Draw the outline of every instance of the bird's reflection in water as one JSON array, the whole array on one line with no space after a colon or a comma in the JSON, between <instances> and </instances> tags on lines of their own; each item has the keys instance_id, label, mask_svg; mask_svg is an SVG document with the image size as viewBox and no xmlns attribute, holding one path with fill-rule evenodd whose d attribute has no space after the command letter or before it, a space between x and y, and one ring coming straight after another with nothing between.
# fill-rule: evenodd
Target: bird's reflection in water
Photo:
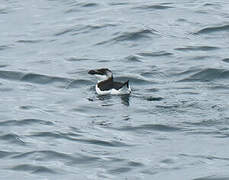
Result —
<instances>
[{"instance_id":1,"label":"bird's reflection in water","mask_svg":"<svg viewBox=\"0 0 229 180\"><path fill-rule=\"evenodd\" d=\"M102 106L112 106L113 104L111 101L111 95L97 95L97 97L100 101L104 101L103 102Z\"/></svg>"},{"instance_id":2,"label":"bird's reflection in water","mask_svg":"<svg viewBox=\"0 0 229 180\"><path fill-rule=\"evenodd\" d=\"M111 99L111 95L97 95L97 97L100 101L104 101L109 100Z\"/></svg>"},{"instance_id":3,"label":"bird's reflection in water","mask_svg":"<svg viewBox=\"0 0 229 180\"><path fill-rule=\"evenodd\" d=\"M126 106L129 106L130 95L128 94L124 94L126 95L120 95L121 99L121 103Z\"/></svg>"},{"instance_id":4,"label":"bird's reflection in water","mask_svg":"<svg viewBox=\"0 0 229 180\"><path fill-rule=\"evenodd\" d=\"M104 101L106 103L102 106L107 106L114 105L110 103L112 102L110 101L112 97L115 98L113 97L119 98L121 99L121 103L126 106L129 106L130 95L128 94L124 94L126 95L119 95L115 96L109 95L98 95L97 97L100 101Z\"/></svg>"}]
</instances>

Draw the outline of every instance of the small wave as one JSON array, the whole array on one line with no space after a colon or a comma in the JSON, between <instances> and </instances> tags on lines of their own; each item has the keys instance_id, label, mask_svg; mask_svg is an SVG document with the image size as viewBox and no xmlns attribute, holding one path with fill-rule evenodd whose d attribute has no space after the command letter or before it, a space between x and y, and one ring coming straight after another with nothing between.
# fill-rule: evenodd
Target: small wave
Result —
<instances>
[{"instance_id":1,"label":"small wave","mask_svg":"<svg viewBox=\"0 0 229 180\"><path fill-rule=\"evenodd\" d=\"M69 62L76 61L86 61L91 59L82 58L70 57L71 58L66 58L66 61L71 61Z\"/></svg>"},{"instance_id":2,"label":"small wave","mask_svg":"<svg viewBox=\"0 0 229 180\"><path fill-rule=\"evenodd\" d=\"M214 128L217 124L218 125L223 123L215 120L202 120L204 121L196 122L184 122L184 124L191 125L191 126L204 127L210 127L214 126Z\"/></svg>"},{"instance_id":3,"label":"small wave","mask_svg":"<svg viewBox=\"0 0 229 180\"><path fill-rule=\"evenodd\" d=\"M154 34L151 30L147 29L143 29L145 30L141 30L134 32L127 32L120 35L113 39L113 40L118 41L132 41L144 38L148 38L153 34Z\"/></svg>"},{"instance_id":4,"label":"small wave","mask_svg":"<svg viewBox=\"0 0 229 180\"><path fill-rule=\"evenodd\" d=\"M229 58L225 58L221 60L224 62L229 63Z\"/></svg>"},{"instance_id":5,"label":"small wave","mask_svg":"<svg viewBox=\"0 0 229 180\"><path fill-rule=\"evenodd\" d=\"M15 90L13 88L9 88L5 87L7 88L3 87L1 89L0 87L0 92L9 92ZM1 86L1 82L0 84Z\"/></svg>"},{"instance_id":6,"label":"small wave","mask_svg":"<svg viewBox=\"0 0 229 180\"><path fill-rule=\"evenodd\" d=\"M149 5L145 5L138 7L133 8L135 9L139 9L148 10L146 9L153 10L165 10L170 8L174 8L173 7L168 5L171 3L163 3L159 4Z\"/></svg>"},{"instance_id":7,"label":"small wave","mask_svg":"<svg viewBox=\"0 0 229 180\"><path fill-rule=\"evenodd\" d=\"M40 162L41 161L52 160L60 159L62 160L71 161L73 158L74 157L68 154L58 152L49 150L45 150L47 151L32 151L18 154L12 157L13 158L17 159L24 158L34 160L34 157L39 157Z\"/></svg>"},{"instance_id":8,"label":"small wave","mask_svg":"<svg viewBox=\"0 0 229 180\"><path fill-rule=\"evenodd\" d=\"M192 67L189 69L182 72L176 73L174 73L175 76L179 76L192 75L194 73L196 73L202 70L198 68L200 67L193 66L195 67Z\"/></svg>"},{"instance_id":9,"label":"small wave","mask_svg":"<svg viewBox=\"0 0 229 180\"><path fill-rule=\"evenodd\" d=\"M91 30L95 30L98 29L111 27L112 28L118 26L115 24L110 23L106 23L104 24L90 25L89 25L85 27Z\"/></svg>"},{"instance_id":10,"label":"small wave","mask_svg":"<svg viewBox=\"0 0 229 180\"><path fill-rule=\"evenodd\" d=\"M165 51L158 51L156 52L145 52L139 53L137 54L141 56L145 56L148 57L146 56L150 57L163 56L169 56L173 54Z\"/></svg>"},{"instance_id":11,"label":"small wave","mask_svg":"<svg viewBox=\"0 0 229 180\"><path fill-rule=\"evenodd\" d=\"M220 157L212 155L200 155L186 154L179 154L180 156L187 157L196 158L200 159L213 160L221 160L228 161L229 159L228 157Z\"/></svg>"},{"instance_id":12,"label":"small wave","mask_svg":"<svg viewBox=\"0 0 229 180\"><path fill-rule=\"evenodd\" d=\"M4 64L0 64L0 68L4 68L8 66L9 65Z\"/></svg>"},{"instance_id":13,"label":"small wave","mask_svg":"<svg viewBox=\"0 0 229 180\"><path fill-rule=\"evenodd\" d=\"M171 158L168 158L161 160L161 163L166 164L174 164L175 163L173 159Z\"/></svg>"},{"instance_id":14,"label":"small wave","mask_svg":"<svg viewBox=\"0 0 229 180\"><path fill-rule=\"evenodd\" d=\"M151 70L149 71L144 71L141 73L139 74L142 76L148 78L152 78L152 77L160 74L162 74L155 70Z\"/></svg>"},{"instance_id":15,"label":"small wave","mask_svg":"<svg viewBox=\"0 0 229 180\"><path fill-rule=\"evenodd\" d=\"M50 161L54 161L56 162L58 160L65 163L65 164L69 166L69 165L78 164L76 165L82 164L80 165L85 164L94 163L100 161L101 159L97 157L85 155L81 153L68 154L66 153L59 152L47 150L43 150L45 151L32 151L24 153L19 154L12 157L12 158L17 159L28 159L32 161L34 160L39 161L43 161L45 162ZM19 164L20 168L13 169L15 170L19 170L31 171L31 168L25 167L20 165Z\"/></svg>"},{"instance_id":16,"label":"small wave","mask_svg":"<svg viewBox=\"0 0 229 180\"><path fill-rule=\"evenodd\" d=\"M21 120L12 120L2 121L0 122L0 126L18 126L33 125L39 124L46 125L53 125L53 123L52 122L36 119L23 119Z\"/></svg>"},{"instance_id":17,"label":"small wave","mask_svg":"<svg viewBox=\"0 0 229 180\"><path fill-rule=\"evenodd\" d=\"M143 98L148 101L162 101L164 99L162 97L158 97L148 96L144 96Z\"/></svg>"},{"instance_id":18,"label":"small wave","mask_svg":"<svg viewBox=\"0 0 229 180\"><path fill-rule=\"evenodd\" d=\"M11 71L0 71L0 78L4 79L13 80L19 80L25 75L21 72Z\"/></svg>"},{"instance_id":19,"label":"small wave","mask_svg":"<svg viewBox=\"0 0 229 180\"><path fill-rule=\"evenodd\" d=\"M212 81L218 79L224 79L229 78L229 71L224 69L219 69L209 68L207 69L201 70L201 71L194 74L187 78L180 80L180 82L187 81Z\"/></svg>"},{"instance_id":20,"label":"small wave","mask_svg":"<svg viewBox=\"0 0 229 180\"><path fill-rule=\"evenodd\" d=\"M128 164L128 166L135 167L139 167L144 166L144 164L139 162L131 161L129 161Z\"/></svg>"},{"instance_id":21,"label":"small wave","mask_svg":"<svg viewBox=\"0 0 229 180\"><path fill-rule=\"evenodd\" d=\"M181 129L177 127L173 127L168 125L156 124L143 124L145 125L135 126L126 126L119 129L119 130L126 131L130 131L143 130L158 131L163 131L167 132L176 131L182 130Z\"/></svg>"},{"instance_id":22,"label":"small wave","mask_svg":"<svg viewBox=\"0 0 229 180\"><path fill-rule=\"evenodd\" d=\"M160 90L156 88L149 88L147 89L146 90L146 91L151 93L156 92L158 92ZM148 96L144 96L143 98L147 97Z\"/></svg>"},{"instance_id":23,"label":"small wave","mask_svg":"<svg viewBox=\"0 0 229 180\"><path fill-rule=\"evenodd\" d=\"M38 84L53 84L57 83L58 87L67 88L77 87L83 85L87 84L87 85L91 84L91 81L82 79L74 79L59 77L52 76L46 75L37 74L33 73L25 73L13 71L0 71L0 78L4 79L21 81Z\"/></svg>"},{"instance_id":24,"label":"small wave","mask_svg":"<svg viewBox=\"0 0 229 180\"><path fill-rule=\"evenodd\" d=\"M96 3L84 3L86 4L82 4L81 7L95 7L99 5Z\"/></svg>"},{"instance_id":25,"label":"small wave","mask_svg":"<svg viewBox=\"0 0 229 180\"><path fill-rule=\"evenodd\" d=\"M203 55L198 55L200 56L196 55L198 56L194 55L196 56L191 56L187 59L194 60L205 60L213 58L213 56Z\"/></svg>"},{"instance_id":26,"label":"small wave","mask_svg":"<svg viewBox=\"0 0 229 180\"><path fill-rule=\"evenodd\" d=\"M103 44L119 42L126 41L134 41L143 39L147 39L151 38L152 35L154 35L156 34L152 31L154 30L145 29L143 29L138 31L132 32L124 32L109 40L103 41L96 44L97 45L103 45Z\"/></svg>"},{"instance_id":27,"label":"small wave","mask_svg":"<svg viewBox=\"0 0 229 180\"><path fill-rule=\"evenodd\" d=\"M203 6L215 6L217 4L209 3L204 3Z\"/></svg>"},{"instance_id":28,"label":"small wave","mask_svg":"<svg viewBox=\"0 0 229 180\"><path fill-rule=\"evenodd\" d=\"M66 79L64 78L50 76L37 74L32 73L28 73L24 75L23 75L21 79L19 80L23 81L35 83L40 84L48 84L56 82L65 83L66 81Z\"/></svg>"},{"instance_id":29,"label":"small wave","mask_svg":"<svg viewBox=\"0 0 229 180\"><path fill-rule=\"evenodd\" d=\"M66 138L67 140L67 136L61 135L61 133L55 132L37 132L39 133L33 133L32 135L28 135L31 137L39 137L50 138L61 139L65 139Z\"/></svg>"},{"instance_id":30,"label":"small wave","mask_svg":"<svg viewBox=\"0 0 229 180\"><path fill-rule=\"evenodd\" d=\"M217 85L214 85L210 87L209 88L213 90L229 90L229 85L225 85L225 84L220 85L216 84Z\"/></svg>"},{"instance_id":31,"label":"small wave","mask_svg":"<svg viewBox=\"0 0 229 180\"><path fill-rule=\"evenodd\" d=\"M28 105L25 105L18 107L23 110L30 110L38 108L35 106Z\"/></svg>"},{"instance_id":32,"label":"small wave","mask_svg":"<svg viewBox=\"0 0 229 180\"><path fill-rule=\"evenodd\" d=\"M97 157L91 156L81 154L77 153L79 154L74 154L74 157L72 157L71 162L66 163L69 165L76 164L78 165L81 164L87 164L87 165L92 163L100 161L101 159Z\"/></svg>"},{"instance_id":33,"label":"small wave","mask_svg":"<svg viewBox=\"0 0 229 180\"><path fill-rule=\"evenodd\" d=\"M213 136L217 138L227 138L229 137L227 133L225 136L225 134L218 131L219 130L214 130L211 128L212 129L208 129L204 128L206 129L201 129L189 130L185 133L195 135L200 135Z\"/></svg>"},{"instance_id":34,"label":"small wave","mask_svg":"<svg viewBox=\"0 0 229 180\"><path fill-rule=\"evenodd\" d=\"M84 61L97 60L97 59L81 58L75 57L68 57L70 58L66 58L66 61L74 62L75 61Z\"/></svg>"},{"instance_id":35,"label":"small wave","mask_svg":"<svg viewBox=\"0 0 229 180\"><path fill-rule=\"evenodd\" d=\"M102 146L119 147L128 146L130 146L122 142L118 141L109 141L94 139L88 139L78 138L82 135L74 133L64 133L54 132L56 133L50 132L40 132L29 136L34 137L50 138L61 139L66 139L71 141L80 142L88 144L92 144Z\"/></svg>"},{"instance_id":36,"label":"small wave","mask_svg":"<svg viewBox=\"0 0 229 180\"><path fill-rule=\"evenodd\" d=\"M37 132L39 133L35 133L31 135L28 136L33 137L47 138L58 139L75 140L73 139L76 137L82 136L80 134L72 133L68 133L52 132Z\"/></svg>"},{"instance_id":37,"label":"small wave","mask_svg":"<svg viewBox=\"0 0 229 180\"><path fill-rule=\"evenodd\" d=\"M39 43L43 41L41 40L19 40L15 42L19 43L30 44Z\"/></svg>"},{"instance_id":38,"label":"small wave","mask_svg":"<svg viewBox=\"0 0 229 180\"><path fill-rule=\"evenodd\" d=\"M73 26L75 27L68 27L62 30L59 30L59 32L55 33L54 36L61 36L67 34L71 34L69 35L74 36L80 33L90 33L96 30L103 29L103 28L107 28L116 26L115 24L107 23L101 23L103 24L98 24L86 25L77 27Z\"/></svg>"},{"instance_id":39,"label":"small wave","mask_svg":"<svg viewBox=\"0 0 229 180\"><path fill-rule=\"evenodd\" d=\"M88 144L98 145L101 146L116 147L120 147L131 146L127 144L119 141L109 141L94 139L72 139L72 140L85 143Z\"/></svg>"},{"instance_id":40,"label":"small wave","mask_svg":"<svg viewBox=\"0 0 229 180\"><path fill-rule=\"evenodd\" d=\"M48 168L44 166L39 166L28 164L20 164L22 165L18 165L11 168L10 169L17 171L25 171L35 174L58 174L58 172L53 170L53 169Z\"/></svg>"},{"instance_id":41,"label":"small wave","mask_svg":"<svg viewBox=\"0 0 229 180\"><path fill-rule=\"evenodd\" d=\"M198 178L192 179L195 180L228 180L229 179L229 175L228 177L226 176L219 176L215 175L213 176L206 176Z\"/></svg>"},{"instance_id":42,"label":"small wave","mask_svg":"<svg viewBox=\"0 0 229 180\"><path fill-rule=\"evenodd\" d=\"M0 45L0 51L1 51L11 48L10 46L6 45Z\"/></svg>"},{"instance_id":43,"label":"small wave","mask_svg":"<svg viewBox=\"0 0 229 180\"><path fill-rule=\"evenodd\" d=\"M0 158L4 158L9 156L19 154L16 152L2 151L0 149Z\"/></svg>"},{"instance_id":44,"label":"small wave","mask_svg":"<svg viewBox=\"0 0 229 180\"><path fill-rule=\"evenodd\" d=\"M65 88L67 89L72 88L76 88L80 86L78 85L82 86L85 85L90 85L91 83L91 81L80 79L78 80L72 80Z\"/></svg>"},{"instance_id":45,"label":"small wave","mask_svg":"<svg viewBox=\"0 0 229 180\"><path fill-rule=\"evenodd\" d=\"M74 27L70 27L72 28L68 28L63 30L59 32L54 34L55 36L59 36L72 32L76 31L76 28Z\"/></svg>"},{"instance_id":46,"label":"small wave","mask_svg":"<svg viewBox=\"0 0 229 180\"><path fill-rule=\"evenodd\" d=\"M2 8L1 10L0 8L0 14L8 14L8 12L6 8Z\"/></svg>"},{"instance_id":47,"label":"small wave","mask_svg":"<svg viewBox=\"0 0 229 180\"><path fill-rule=\"evenodd\" d=\"M120 167L118 168L117 168L109 170L109 173L113 174L117 174L124 173L128 172L132 170L132 168L126 167Z\"/></svg>"},{"instance_id":48,"label":"small wave","mask_svg":"<svg viewBox=\"0 0 229 180\"><path fill-rule=\"evenodd\" d=\"M208 51L220 49L218 47L210 46L186 46L188 47L180 48L175 48L175 50L182 51Z\"/></svg>"},{"instance_id":49,"label":"small wave","mask_svg":"<svg viewBox=\"0 0 229 180\"><path fill-rule=\"evenodd\" d=\"M25 142L21 140L21 138L17 135L13 133L8 134L2 135L0 137L0 140L2 140L6 141L10 143L21 145L25 145Z\"/></svg>"},{"instance_id":50,"label":"small wave","mask_svg":"<svg viewBox=\"0 0 229 180\"><path fill-rule=\"evenodd\" d=\"M103 24L88 25L84 26L80 29L78 30L82 33L90 33L95 31L98 30L105 28L110 28L110 27L112 28L116 26L115 24L107 23ZM73 36L77 34L78 33L74 33L72 34Z\"/></svg>"},{"instance_id":51,"label":"small wave","mask_svg":"<svg viewBox=\"0 0 229 180\"><path fill-rule=\"evenodd\" d=\"M120 164L119 167L112 167L109 171L108 169L109 173L113 174L117 174L124 173L128 172L137 168L145 166L143 165L145 164L138 162L134 161L130 161L126 159L120 158L115 158L111 157L113 158L108 157L109 161L109 162L113 163L122 162L121 166Z\"/></svg>"},{"instance_id":52,"label":"small wave","mask_svg":"<svg viewBox=\"0 0 229 180\"><path fill-rule=\"evenodd\" d=\"M193 34L197 35L202 34L206 34L222 31L228 31L229 29L229 25L223 25L225 26L220 26L210 27L204 28Z\"/></svg>"},{"instance_id":53,"label":"small wave","mask_svg":"<svg viewBox=\"0 0 229 180\"><path fill-rule=\"evenodd\" d=\"M129 56L125 58L127 61L134 62L141 62L140 57L135 55L130 55L132 56Z\"/></svg>"},{"instance_id":54,"label":"small wave","mask_svg":"<svg viewBox=\"0 0 229 180\"><path fill-rule=\"evenodd\" d=\"M99 4L94 2L82 2L74 1L76 2L71 2L70 8L64 11L65 14L78 12L81 11L87 11L89 7L90 8L95 8L99 6Z\"/></svg>"},{"instance_id":55,"label":"small wave","mask_svg":"<svg viewBox=\"0 0 229 180\"><path fill-rule=\"evenodd\" d=\"M110 2L112 3L108 3L112 6L119 6L128 5L130 3L126 2Z\"/></svg>"},{"instance_id":56,"label":"small wave","mask_svg":"<svg viewBox=\"0 0 229 180\"><path fill-rule=\"evenodd\" d=\"M115 79L115 80L120 81L125 81L129 80L130 81L130 85L131 87L131 83L137 84L141 85L139 84L148 84L151 82L147 80L140 77L126 76L121 76L116 78Z\"/></svg>"}]
</instances>

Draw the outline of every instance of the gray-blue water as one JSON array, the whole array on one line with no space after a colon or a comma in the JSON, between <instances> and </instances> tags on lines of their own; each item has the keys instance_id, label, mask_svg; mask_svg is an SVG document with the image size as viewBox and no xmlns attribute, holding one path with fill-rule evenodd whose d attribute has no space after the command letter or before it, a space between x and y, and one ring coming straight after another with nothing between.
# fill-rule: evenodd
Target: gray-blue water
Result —
<instances>
[{"instance_id":1,"label":"gray-blue water","mask_svg":"<svg viewBox=\"0 0 229 180\"><path fill-rule=\"evenodd\" d=\"M159 1L122 0L114 1L96 0L92 2L73 0L2 0L0 6L0 179L16 180L75 180L114 179L143 180L148 179L165 180L224 180L229 179L229 15L229 2L225 0L169 0ZM116 79L122 81L129 79L133 91L130 96L97 96L94 87L96 80L87 74L88 70L103 67L111 69Z\"/></svg>"}]
</instances>

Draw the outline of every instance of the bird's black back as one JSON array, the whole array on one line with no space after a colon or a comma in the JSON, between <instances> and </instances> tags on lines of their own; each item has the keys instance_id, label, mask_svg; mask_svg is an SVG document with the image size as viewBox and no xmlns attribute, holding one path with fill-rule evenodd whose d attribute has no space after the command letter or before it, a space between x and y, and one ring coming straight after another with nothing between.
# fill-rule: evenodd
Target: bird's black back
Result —
<instances>
[{"instance_id":1,"label":"bird's black back","mask_svg":"<svg viewBox=\"0 0 229 180\"><path fill-rule=\"evenodd\" d=\"M117 90L118 90L123 87L123 85L127 83L128 82L124 83L118 82L113 81L113 78L110 78L104 81L99 82L98 85L99 89L103 91L105 91L109 90L113 88Z\"/></svg>"}]
</instances>

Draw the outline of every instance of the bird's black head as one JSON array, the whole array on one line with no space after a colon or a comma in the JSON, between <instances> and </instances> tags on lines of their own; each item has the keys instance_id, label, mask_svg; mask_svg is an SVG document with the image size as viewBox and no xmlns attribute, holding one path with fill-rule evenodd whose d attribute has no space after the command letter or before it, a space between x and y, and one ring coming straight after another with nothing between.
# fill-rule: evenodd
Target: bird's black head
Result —
<instances>
[{"instance_id":1,"label":"bird's black head","mask_svg":"<svg viewBox=\"0 0 229 180\"><path fill-rule=\"evenodd\" d=\"M100 68L102 69L90 70L88 73L88 74L93 75L95 75L99 80L100 81L105 80L109 78L112 78L112 73L109 69L105 68Z\"/></svg>"},{"instance_id":2,"label":"bird's black head","mask_svg":"<svg viewBox=\"0 0 229 180\"><path fill-rule=\"evenodd\" d=\"M108 69L106 68L100 68L102 69L91 70L87 73L89 74L94 75L109 75L113 73Z\"/></svg>"}]
</instances>

